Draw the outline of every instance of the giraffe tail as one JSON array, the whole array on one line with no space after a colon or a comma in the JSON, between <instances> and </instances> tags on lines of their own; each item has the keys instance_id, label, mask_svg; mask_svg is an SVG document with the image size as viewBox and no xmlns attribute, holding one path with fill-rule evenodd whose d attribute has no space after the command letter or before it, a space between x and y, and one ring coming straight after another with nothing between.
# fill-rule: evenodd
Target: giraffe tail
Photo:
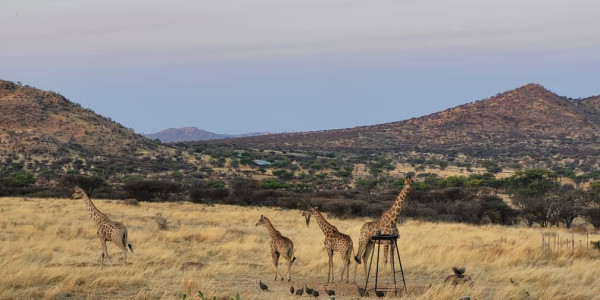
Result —
<instances>
[{"instance_id":1,"label":"giraffe tail","mask_svg":"<svg viewBox=\"0 0 600 300\"><path fill-rule=\"evenodd\" d=\"M133 254L133 251L131 243L128 242L128 235L126 229L123 233L122 240L122 244L125 249L129 248L129 249Z\"/></svg>"},{"instance_id":2,"label":"giraffe tail","mask_svg":"<svg viewBox=\"0 0 600 300\"><path fill-rule=\"evenodd\" d=\"M290 265L291 264L296 260L296 258L293 253L293 249L290 249L289 254L288 252L289 257L291 257Z\"/></svg>"}]
</instances>

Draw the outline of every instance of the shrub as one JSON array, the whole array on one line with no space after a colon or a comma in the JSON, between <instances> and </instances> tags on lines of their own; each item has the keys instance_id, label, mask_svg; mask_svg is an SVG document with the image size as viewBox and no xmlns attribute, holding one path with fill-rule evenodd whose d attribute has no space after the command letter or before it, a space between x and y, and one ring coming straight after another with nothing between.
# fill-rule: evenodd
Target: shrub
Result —
<instances>
[{"instance_id":1,"label":"shrub","mask_svg":"<svg viewBox=\"0 0 600 300\"><path fill-rule=\"evenodd\" d=\"M167 201L169 197L169 194L176 192L180 190L178 185L172 182L164 181L142 180L128 183L124 187L127 192L129 192L130 196L140 201L150 201L157 198L163 201Z\"/></svg>"}]
</instances>

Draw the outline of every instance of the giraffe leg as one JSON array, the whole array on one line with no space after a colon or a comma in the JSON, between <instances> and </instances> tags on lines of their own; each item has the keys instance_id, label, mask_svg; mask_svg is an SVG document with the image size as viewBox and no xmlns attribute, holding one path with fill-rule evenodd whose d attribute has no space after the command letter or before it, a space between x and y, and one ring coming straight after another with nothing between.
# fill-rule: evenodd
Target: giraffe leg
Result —
<instances>
[{"instance_id":1,"label":"giraffe leg","mask_svg":"<svg viewBox=\"0 0 600 300\"><path fill-rule=\"evenodd\" d=\"M114 265L111 260L107 250L106 240L103 240L102 243L104 252L107 259L111 266L115 266Z\"/></svg>"},{"instance_id":2,"label":"giraffe leg","mask_svg":"<svg viewBox=\"0 0 600 300\"><path fill-rule=\"evenodd\" d=\"M103 269L104 257L104 252L102 252L101 255L101 269Z\"/></svg>"},{"instance_id":3,"label":"giraffe leg","mask_svg":"<svg viewBox=\"0 0 600 300\"><path fill-rule=\"evenodd\" d=\"M370 242L368 242L365 248L365 250L362 256L362 260L364 261L363 265L364 269L365 279L367 276L367 271L369 262L368 259L371 254L372 250L373 246L374 248L374 243Z\"/></svg>"},{"instance_id":4,"label":"giraffe leg","mask_svg":"<svg viewBox=\"0 0 600 300\"><path fill-rule=\"evenodd\" d=\"M291 281L291 267L293 256L293 250L292 252L291 250L286 253L288 254L281 254L281 256L283 259L287 261L288 268L287 272L288 278L288 282ZM281 274L282 280L283 282L283 277Z\"/></svg>"},{"instance_id":5,"label":"giraffe leg","mask_svg":"<svg viewBox=\"0 0 600 300\"><path fill-rule=\"evenodd\" d=\"M272 256L275 269L276 272L275 277L275 281L277 281L278 276L281 276L283 281L283 276L280 275L278 269L278 263L280 254L276 251L272 251Z\"/></svg>"},{"instance_id":6,"label":"giraffe leg","mask_svg":"<svg viewBox=\"0 0 600 300\"><path fill-rule=\"evenodd\" d=\"M342 265L340 275L340 281L341 283L344 279L344 274L347 266L346 262L345 253L342 253L341 256L343 264Z\"/></svg>"},{"instance_id":7,"label":"giraffe leg","mask_svg":"<svg viewBox=\"0 0 600 300\"><path fill-rule=\"evenodd\" d=\"M393 273L395 268L394 263L394 255L395 251L394 244L392 243L389 244L390 251L389 256L390 254L390 263L391 263L390 268L390 272L392 275L392 279L394 275Z\"/></svg>"},{"instance_id":8,"label":"giraffe leg","mask_svg":"<svg viewBox=\"0 0 600 300\"><path fill-rule=\"evenodd\" d=\"M346 278L346 283L350 282L349 281L349 269L351 261L350 256L351 258L352 251L352 247L350 247L346 252L343 257L343 261L345 262ZM343 281L344 268L343 270L342 268L341 281Z\"/></svg>"},{"instance_id":9,"label":"giraffe leg","mask_svg":"<svg viewBox=\"0 0 600 300\"><path fill-rule=\"evenodd\" d=\"M384 262L384 266L383 270L387 270L388 257L389 253L388 243L387 242L383 244L384 254L383 253Z\"/></svg>"},{"instance_id":10,"label":"giraffe leg","mask_svg":"<svg viewBox=\"0 0 600 300\"><path fill-rule=\"evenodd\" d=\"M123 266L125 266L126 265L127 251L126 245L123 244L123 238L121 237L119 241L114 241L114 242L123 252Z\"/></svg>"},{"instance_id":11,"label":"giraffe leg","mask_svg":"<svg viewBox=\"0 0 600 300\"><path fill-rule=\"evenodd\" d=\"M329 262L328 277L327 282L329 283L330 277L331 275L331 280L332 284L334 281L334 277L333 262L333 250L328 250Z\"/></svg>"},{"instance_id":12,"label":"giraffe leg","mask_svg":"<svg viewBox=\"0 0 600 300\"><path fill-rule=\"evenodd\" d=\"M288 271L287 269L288 275L288 282L292 281L291 280L291 272L292 258L289 258L288 261ZM283 281L283 278L282 279Z\"/></svg>"},{"instance_id":13,"label":"giraffe leg","mask_svg":"<svg viewBox=\"0 0 600 300\"><path fill-rule=\"evenodd\" d=\"M354 273L353 280L355 284L356 282L356 276L358 264L355 260L354 264L355 268L354 266Z\"/></svg>"}]
</instances>

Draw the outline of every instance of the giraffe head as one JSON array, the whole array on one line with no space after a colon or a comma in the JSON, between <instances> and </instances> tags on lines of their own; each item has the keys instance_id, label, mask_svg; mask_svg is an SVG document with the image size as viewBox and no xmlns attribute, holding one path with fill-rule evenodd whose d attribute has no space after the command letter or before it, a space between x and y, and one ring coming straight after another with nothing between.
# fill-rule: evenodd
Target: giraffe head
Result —
<instances>
[{"instance_id":1,"label":"giraffe head","mask_svg":"<svg viewBox=\"0 0 600 300\"><path fill-rule=\"evenodd\" d=\"M87 197L87 194L78 186L77 185L74 189L72 196L72 199L76 200L81 199L83 199Z\"/></svg>"},{"instance_id":2,"label":"giraffe head","mask_svg":"<svg viewBox=\"0 0 600 300\"><path fill-rule=\"evenodd\" d=\"M315 207L309 206L309 208L302 213L302 217L303 215L305 218L306 224L308 228L309 225L311 216L318 211L318 207Z\"/></svg>"},{"instance_id":3,"label":"giraffe head","mask_svg":"<svg viewBox=\"0 0 600 300\"><path fill-rule=\"evenodd\" d=\"M261 225L266 224L267 218L263 216L265 215L261 215L260 219L259 220L255 225L256 226L257 226Z\"/></svg>"},{"instance_id":4,"label":"giraffe head","mask_svg":"<svg viewBox=\"0 0 600 300\"><path fill-rule=\"evenodd\" d=\"M408 186L406 187L410 189L410 186L412 182L412 179L410 175L407 175L405 178L404 182L404 186Z\"/></svg>"}]
</instances>

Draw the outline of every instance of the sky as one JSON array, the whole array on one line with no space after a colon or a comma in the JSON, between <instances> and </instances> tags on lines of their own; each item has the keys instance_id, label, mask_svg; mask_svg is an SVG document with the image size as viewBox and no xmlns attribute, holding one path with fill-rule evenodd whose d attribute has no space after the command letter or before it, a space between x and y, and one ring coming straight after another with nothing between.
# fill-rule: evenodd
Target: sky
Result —
<instances>
[{"instance_id":1,"label":"sky","mask_svg":"<svg viewBox=\"0 0 600 300\"><path fill-rule=\"evenodd\" d=\"M164 129L191 126L218 133L232 134L261 131L292 132L344 128L398 121L425 115L484 98L530 83L538 83L560 95L576 98L600 95L600 1L594 0L309 0L102 0L0 0L0 78L55 92L141 133L153 133Z\"/></svg>"}]
</instances>

